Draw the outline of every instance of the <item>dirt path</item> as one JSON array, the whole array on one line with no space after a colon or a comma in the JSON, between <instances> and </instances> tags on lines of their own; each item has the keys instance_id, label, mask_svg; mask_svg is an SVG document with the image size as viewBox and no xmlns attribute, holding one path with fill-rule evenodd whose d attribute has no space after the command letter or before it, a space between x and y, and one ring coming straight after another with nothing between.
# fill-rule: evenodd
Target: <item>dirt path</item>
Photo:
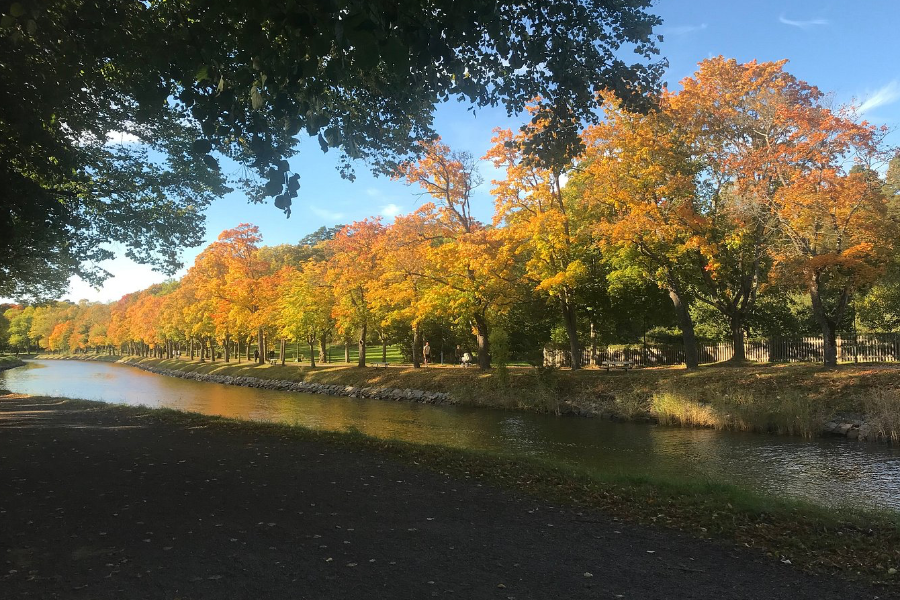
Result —
<instances>
[{"instance_id":1,"label":"dirt path","mask_svg":"<svg viewBox=\"0 0 900 600\"><path fill-rule=\"evenodd\" d=\"M79 410L47 399L0 398L0 596L5 598L338 599L407 598L519 599L578 598L835 599L887 597L885 591L839 580L809 576L757 554L664 531L620 523L599 513L548 505L534 498L471 481L447 477L385 458L317 442L301 442L274 434L244 433L161 423L102 410Z\"/></svg>"}]
</instances>

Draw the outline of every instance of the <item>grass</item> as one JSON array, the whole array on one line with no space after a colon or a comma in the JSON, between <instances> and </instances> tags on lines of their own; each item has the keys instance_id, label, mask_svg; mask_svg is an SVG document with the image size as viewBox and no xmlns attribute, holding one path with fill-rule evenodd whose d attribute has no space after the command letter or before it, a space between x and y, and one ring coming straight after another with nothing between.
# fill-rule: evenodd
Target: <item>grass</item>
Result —
<instances>
[{"instance_id":1,"label":"grass","mask_svg":"<svg viewBox=\"0 0 900 600\"><path fill-rule=\"evenodd\" d=\"M0 355L0 370L20 366L25 364L19 357L10 355Z\"/></svg>"},{"instance_id":2,"label":"grass","mask_svg":"<svg viewBox=\"0 0 900 600\"><path fill-rule=\"evenodd\" d=\"M770 432L807 437L813 437L819 434L830 416L826 402L815 401L809 394L794 390L786 390L773 396L740 389L711 394L706 390L706 394L699 397L694 390L681 391L674 388L653 393L651 397L651 411L661 424L737 430ZM703 397L712 399L707 401Z\"/></svg>"},{"instance_id":3,"label":"grass","mask_svg":"<svg viewBox=\"0 0 900 600\"><path fill-rule=\"evenodd\" d=\"M891 585L900 583L896 571L900 563L900 514L853 509L830 509L806 502L774 498L720 482L585 470L530 459L373 438L357 432L341 433L310 430L299 426L253 422L181 412L170 409L151 409L72 400L63 403L70 408L109 411L172 426L203 427L230 432L277 436L321 442L390 456L407 463L463 478L484 481L522 491L553 502L564 502L604 511L613 518L685 531L695 537L719 539L746 546L813 572L824 572Z\"/></svg>"},{"instance_id":4,"label":"grass","mask_svg":"<svg viewBox=\"0 0 900 600\"><path fill-rule=\"evenodd\" d=\"M843 365L830 370L814 364L746 364L741 366L711 365L692 371L676 367L640 369L629 372L609 372L590 368L577 371L512 366L508 370L508 380L502 384L490 372L445 365L416 369L404 364L385 369L361 368L341 362L318 364L314 370L306 363L259 365L253 363L193 362L183 359L164 360L127 357L123 362L206 373L370 387L393 387L450 393L459 404L560 413L576 412L627 420L655 419L665 424L813 436L818 435L825 420L842 413L873 415L884 439L900 440L900 365ZM102 361L117 358L101 356Z\"/></svg>"},{"instance_id":5,"label":"grass","mask_svg":"<svg viewBox=\"0 0 900 600\"><path fill-rule=\"evenodd\" d=\"M885 439L889 439L895 444L900 443L900 389L886 387L873 390L862 398L862 402L868 423L875 428L879 435Z\"/></svg>"}]
</instances>

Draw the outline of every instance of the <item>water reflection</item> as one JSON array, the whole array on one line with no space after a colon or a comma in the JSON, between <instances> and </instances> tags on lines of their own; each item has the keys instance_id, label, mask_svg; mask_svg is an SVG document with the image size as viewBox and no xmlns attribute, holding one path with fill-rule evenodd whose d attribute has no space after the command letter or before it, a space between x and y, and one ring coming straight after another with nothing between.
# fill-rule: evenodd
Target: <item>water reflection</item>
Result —
<instances>
[{"instance_id":1,"label":"water reflection","mask_svg":"<svg viewBox=\"0 0 900 600\"><path fill-rule=\"evenodd\" d=\"M900 451L888 447L837 440L804 441L796 438L612 423L595 419L559 418L542 415L457 407L436 407L410 403L341 398L234 387L163 377L121 365L57 361L31 361L27 367L0 372L0 387L21 393L91 399L118 403L162 406L230 417L299 424L307 427L339 431L353 429L382 438L496 451L521 456L537 456L591 468L684 475L725 480L769 491L835 505L845 504L900 509Z\"/></svg>"}]
</instances>

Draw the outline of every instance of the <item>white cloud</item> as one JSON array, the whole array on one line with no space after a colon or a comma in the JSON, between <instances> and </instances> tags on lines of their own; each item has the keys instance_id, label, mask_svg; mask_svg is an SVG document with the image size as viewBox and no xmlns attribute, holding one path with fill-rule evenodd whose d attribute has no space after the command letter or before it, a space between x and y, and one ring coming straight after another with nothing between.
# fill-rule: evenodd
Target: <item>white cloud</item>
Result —
<instances>
[{"instance_id":1,"label":"white cloud","mask_svg":"<svg viewBox=\"0 0 900 600\"><path fill-rule=\"evenodd\" d=\"M900 80L895 79L873 93L867 95L867 99L859 106L858 113L864 113L878 107L891 104L900 99Z\"/></svg>"},{"instance_id":2,"label":"white cloud","mask_svg":"<svg viewBox=\"0 0 900 600\"><path fill-rule=\"evenodd\" d=\"M815 26L822 26L829 25L829 20L820 18L802 21L787 19L783 14L779 16L779 22L784 24L802 29L808 29Z\"/></svg>"},{"instance_id":3,"label":"white cloud","mask_svg":"<svg viewBox=\"0 0 900 600\"><path fill-rule=\"evenodd\" d=\"M126 144L141 143L141 139L131 133L114 131L107 134L107 142L113 144Z\"/></svg>"},{"instance_id":4,"label":"white cloud","mask_svg":"<svg viewBox=\"0 0 900 600\"><path fill-rule=\"evenodd\" d=\"M365 190L366 194L371 197L378 197L382 195L381 191L373 187L370 187Z\"/></svg>"},{"instance_id":5,"label":"white cloud","mask_svg":"<svg viewBox=\"0 0 900 600\"><path fill-rule=\"evenodd\" d=\"M390 218L396 216L402 212L402 208L393 202L381 207L380 214L385 217Z\"/></svg>"},{"instance_id":6,"label":"white cloud","mask_svg":"<svg viewBox=\"0 0 900 600\"><path fill-rule=\"evenodd\" d=\"M659 30L664 35L682 36L699 31L705 30L707 26L706 22L699 25L684 25L680 26L664 27Z\"/></svg>"},{"instance_id":7,"label":"white cloud","mask_svg":"<svg viewBox=\"0 0 900 600\"><path fill-rule=\"evenodd\" d=\"M69 283L69 289L62 298L77 301L84 299L91 301L109 302L120 299L123 295L147 288L151 285L165 281L166 276L153 270L150 266L138 264L124 256L120 256L112 260L103 262L102 267L115 275L106 281L99 289L95 289L79 278L73 277Z\"/></svg>"},{"instance_id":8,"label":"white cloud","mask_svg":"<svg viewBox=\"0 0 900 600\"><path fill-rule=\"evenodd\" d=\"M312 213L322 218L330 221L337 222L341 221L346 216L345 213L331 211L324 209L311 205L309 205L308 208Z\"/></svg>"}]
</instances>

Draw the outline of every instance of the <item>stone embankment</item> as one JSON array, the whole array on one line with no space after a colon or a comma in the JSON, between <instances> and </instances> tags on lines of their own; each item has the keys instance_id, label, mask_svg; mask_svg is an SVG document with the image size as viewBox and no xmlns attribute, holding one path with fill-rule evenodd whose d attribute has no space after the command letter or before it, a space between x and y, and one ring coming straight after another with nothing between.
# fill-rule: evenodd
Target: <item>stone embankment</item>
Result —
<instances>
[{"instance_id":1,"label":"stone embankment","mask_svg":"<svg viewBox=\"0 0 900 600\"><path fill-rule=\"evenodd\" d=\"M309 382L296 382L284 380L274 380L245 376L216 375L168 369L137 364L129 365L156 374L192 380L263 389L332 395L337 396L397 401L406 401L437 405L451 405L457 403L448 393L407 389L372 387L359 387L346 385L324 384Z\"/></svg>"},{"instance_id":2,"label":"stone embankment","mask_svg":"<svg viewBox=\"0 0 900 600\"><path fill-rule=\"evenodd\" d=\"M882 437L879 431L861 417L847 416L837 416L824 424L823 429L823 435L837 435L862 441L878 441Z\"/></svg>"}]
</instances>

